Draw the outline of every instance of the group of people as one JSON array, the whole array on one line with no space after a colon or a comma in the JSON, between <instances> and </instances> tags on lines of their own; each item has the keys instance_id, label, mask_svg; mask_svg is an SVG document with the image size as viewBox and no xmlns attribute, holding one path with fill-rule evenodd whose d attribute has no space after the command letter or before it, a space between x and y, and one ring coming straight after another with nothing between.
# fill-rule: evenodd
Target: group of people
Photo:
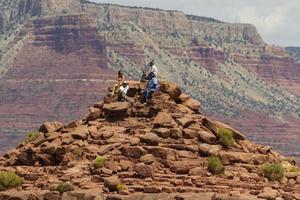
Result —
<instances>
[{"instance_id":1,"label":"group of people","mask_svg":"<svg viewBox=\"0 0 300 200\"><path fill-rule=\"evenodd\" d=\"M149 100L150 100L153 93L158 91L159 89L159 85L157 77L158 75L158 70L154 63L153 59L148 65L146 65L144 71L143 69L143 74L140 80L142 82L147 82L146 88L141 97L141 103L145 103L146 105ZM118 70L118 74L117 78L116 83L112 89L112 95L117 95L118 99L118 101L124 101L126 100L126 96L129 89L129 84L125 80L125 76L123 72Z\"/></svg>"}]
</instances>

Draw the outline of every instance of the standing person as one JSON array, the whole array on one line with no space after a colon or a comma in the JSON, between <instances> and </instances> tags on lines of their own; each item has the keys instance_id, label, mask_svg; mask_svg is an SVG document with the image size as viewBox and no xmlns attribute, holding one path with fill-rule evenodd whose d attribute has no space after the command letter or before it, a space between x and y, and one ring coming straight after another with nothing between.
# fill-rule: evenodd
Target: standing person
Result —
<instances>
[{"instance_id":1,"label":"standing person","mask_svg":"<svg viewBox=\"0 0 300 200\"><path fill-rule=\"evenodd\" d=\"M158 77L158 70L154 63L154 59L153 61L152 59L148 65L149 69L148 70L148 77L147 77L149 81L150 76L149 78L150 73L153 73L157 79Z\"/></svg>"},{"instance_id":2,"label":"standing person","mask_svg":"<svg viewBox=\"0 0 300 200\"><path fill-rule=\"evenodd\" d=\"M118 75L117 78L116 83L113 88L112 91L111 95L112 94L113 95L117 93L118 93L118 92L120 88L123 84L125 80L125 77L122 71L118 71Z\"/></svg>"},{"instance_id":3,"label":"standing person","mask_svg":"<svg viewBox=\"0 0 300 200\"><path fill-rule=\"evenodd\" d=\"M155 74L152 72L151 71L148 77L149 77L149 78L146 89L144 92L142 97L141 100L142 103L147 103L148 100L151 99L151 95L155 92L157 92L159 89L159 84Z\"/></svg>"}]
</instances>

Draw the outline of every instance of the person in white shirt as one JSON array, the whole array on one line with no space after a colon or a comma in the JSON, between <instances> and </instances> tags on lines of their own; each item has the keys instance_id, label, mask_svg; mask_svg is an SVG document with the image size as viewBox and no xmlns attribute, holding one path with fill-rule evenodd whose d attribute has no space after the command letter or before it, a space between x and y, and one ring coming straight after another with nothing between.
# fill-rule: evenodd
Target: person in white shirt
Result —
<instances>
[{"instance_id":1,"label":"person in white shirt","mask_svg":"<svg viewBox=\"0 0 300 200\"><path fill-rule=\"evenodd\" d=\"M153 60L149 63L149 67L148 76L151 72L154 73L155 76L158 77L158 70L154 63L154 60Z\"/></svg>"},{"instance_id":2,"label":"person in white shirt","mask_svg":"<svg viewBox=\"0 0 300 200\"><path fill-rule=\"evenodd\" d=\"M143 82L149 80L150 80L149 74L150 75L152 73L154 73L155 77L158 77L158 70L154 63L154 59L153 61L152 59L148 65L145 65L145 70L143 70L143 74L141 80Z\"/></svg>"}]
</instances>

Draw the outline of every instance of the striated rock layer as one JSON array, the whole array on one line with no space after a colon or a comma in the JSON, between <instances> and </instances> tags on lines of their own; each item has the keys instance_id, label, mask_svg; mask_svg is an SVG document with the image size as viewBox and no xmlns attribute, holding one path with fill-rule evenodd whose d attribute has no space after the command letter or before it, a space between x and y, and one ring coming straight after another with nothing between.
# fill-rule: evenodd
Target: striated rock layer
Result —
<instances>
[{"instance_id":1,"label":"striated rock layer","mask_svg":"<svg viewBox=\"0 0 300 200\"><path fill-rule=\"evenodd\" d=\"M40 128L37 137L19 144L17 148L4 155L0 160L0 170L14 172L23 178L23 184L16 188L10 188L5 192L0 192L0 199L18 199L22 200L37 199L71 199L75 200L118 199L181 199L185 200L244 199L255 200L260 198L271 199L299 199L300 189L299 177L297 172L288 172L289 169L298 169L291 161L274 151L270 147L256 144L246 139L244 135L227 125L210 119L199 113L200 103L186 95L181 93L180 89L174 84L162 81L161 91L153 95L152 100L146 105L139 103L140 93L146 85L131 81L128 102L117 102L115 97L106 96L103 100L96 103L84 119L78 120L64 124L57 122L46 122ZM264 178L260 169L265 162L272 162L281 163L287 172L281 182L271 182ZM208 171L208 157L211 155L219 156L225 167L224 175L215 176ZM233 133L235 141L232 147L226 148L220 146L218 128L225 128ZM61 194L56 191L56 186L61 182L67 182L73 185L74 191ZM96 166L94 160L98 157L105 161Z\"/></svg>"}]
</instances>

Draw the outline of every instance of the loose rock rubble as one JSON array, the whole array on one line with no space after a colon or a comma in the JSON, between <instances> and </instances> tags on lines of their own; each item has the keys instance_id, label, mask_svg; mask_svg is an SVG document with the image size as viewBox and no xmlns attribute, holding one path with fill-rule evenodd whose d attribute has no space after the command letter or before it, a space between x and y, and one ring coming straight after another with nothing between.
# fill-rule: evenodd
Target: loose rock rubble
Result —
<instances>
[{"instance_id":1,"label":"loose rock rubble","mask_svg":"<svg viewBox=\"0 0 300 200\"><path fill-rule=\"evenodd\" d=\"M31 142L23 142L0 159L0 171L13 171L24 179L22 186L0 193L0 199L15 199L26 200L33 199L62 200L135 199L154 199L215 200L244 199L254 200L259 199L300 199L300 175L296 172L287 172L282 182L271 182L264 178L260 169L262 163L269 162L279 162L292 167L285 157L275 152L269 147L252 143L241 133L225 124L210 119L200 114L200 103L184 94L180 90L176 85L163 81L163 90L155 94L148 105L141 104L138 99L144 85L133 81L129 85L133 88L129 91L131 102L118 102L113 98L108 96L101 102L97 102L84 119L72 122L65 125L58 122L47 122L41 126L39 136ZM232 130L236 142L232 147L225 149L218 143L217 128L223 128ZM213 175L207 169L208 157L211 155L219 156L225 167L225 174L217 176ZM56 191L58 182L70 182L76 190L62 194ZM96 168L93 161L100 156L105 160L103 166Z\"/></svg>"}]
</instances>

